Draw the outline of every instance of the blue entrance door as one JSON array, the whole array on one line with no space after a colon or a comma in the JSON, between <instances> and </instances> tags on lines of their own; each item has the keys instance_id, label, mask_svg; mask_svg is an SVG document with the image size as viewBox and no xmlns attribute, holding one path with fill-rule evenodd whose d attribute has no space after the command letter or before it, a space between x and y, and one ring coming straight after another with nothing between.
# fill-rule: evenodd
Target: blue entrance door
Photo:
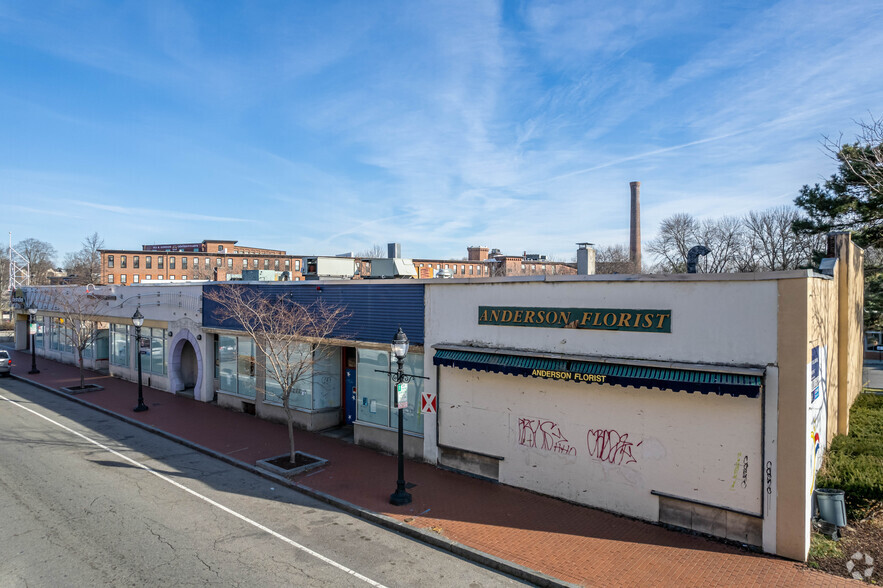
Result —
<instances>
[{"instance_id":1,"label":"blue entrance door","mask_svg":"<svg viewBox=\"0 0 883 588\"><path fill-rule=\"evenodd\" d=\"M345 416L345 424L352 424L356 418L356 409L357 387L356 371L355 364L354 349L347 349L345 374L344 383Z\"/></svg>"}]
</instances>

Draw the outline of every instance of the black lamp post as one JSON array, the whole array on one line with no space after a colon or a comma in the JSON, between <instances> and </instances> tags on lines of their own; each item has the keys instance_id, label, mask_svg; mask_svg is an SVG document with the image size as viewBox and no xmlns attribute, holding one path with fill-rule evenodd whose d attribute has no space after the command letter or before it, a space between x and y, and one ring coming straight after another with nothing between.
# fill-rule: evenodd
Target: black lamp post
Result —
<instances>
[{"instance_id":1,"label":"black lamp post","mask_svg":"<svg viewBox=\"0 0 883 588\"><path fill-rule=\"evenodd\" d=\"M27 310L29 317L29 329L31 333L32 369L27 373L32 374L39 374L40 372L36 366L35 343L35 338L36 326L34 321L37 310L32 304Z\"/></svg>"},{"instance_id":2,"label":"black lamp post","mask_svg":"<svg viewBox=\"0 0 883 588\"><path fill-rule=\"evenodd\" d=\"M141 339L141 328L144 322L144 317L140 312L140 305L132 317L132 321L136 331L136 349L137 359L138 381L138 404L134 409L135 412L141 412L149 410L143 401L142 378L142 372L141 351L140 347Z\"/></svg>"},{"instance_id":3,"label":"black lamp post","mask_svg":"<svg viewBox=\"0 0 883 588\"><path fill-rule=\"evenodd\" d=\"M404 361L410 344L406 335L400 326L392 342L392 351L398 363L397 373L392 374L392 378L396 385L396 394L395 401L398 412L398 477L396 491L390 496L390 503L396 506L400 506L411 502L412 497L406 490L406 484L404 478L403 433L403 408L399 402L400 391L406 393L406 383L410 378L404 374L403 367ZM400 389L405 386L405 390Z\"/></svg>"}]
</instances>

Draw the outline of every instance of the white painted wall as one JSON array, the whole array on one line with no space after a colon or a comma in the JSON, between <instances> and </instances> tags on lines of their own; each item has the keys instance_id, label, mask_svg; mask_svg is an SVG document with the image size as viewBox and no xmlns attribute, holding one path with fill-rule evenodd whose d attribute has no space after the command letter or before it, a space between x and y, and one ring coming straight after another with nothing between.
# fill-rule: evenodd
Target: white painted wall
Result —
<instances>
[{"instance_id":1,"label":"white painted wall","mask_svg":"<svg viewBox=\"0 0 883 588\"><path fill-rule=\"evenodd\" d=\"M501 457L500 482L649 520L658 520L658 500L653 491L761 515L765 490L763 398L747 398L547 380L443 367L437 370L432 364L433 346L440 343L507 349L526 349L541 352L706 364L766 366L776 362L778 299L776 280L764 279L607 281L596 276L585 280L427 284L426 373L436 375L427 385L427 391L439 392L439 428L427 418L424 453L428 460L437 459L437 444ZM526 327L478 326L478 306L672 309L671 334ZM599 431L609 431L608 443L616 450L599 457L595 441ZM534 448L527 425L536 426L542 422L550 435L539 434ZM543 438L553 444L543 449Z\"/></svg>"},{"instance_id":2,"label":"white painted wall","mask_svg":"<svg viewBox=\"0 0 883 588\"><path fill-rule=\"evenodd\" d=\"M595 279L558 281L508 282L477 284L427 284L426 346L441 342L468 342L476 345L540 350L548 352L687 362L762 366L776 361L777 288L775 280L753 281L606 281ZM649 309L672 309L671 334L633 332L478 325L478 306L514 306Z\"/></svg>"}]
</instances>

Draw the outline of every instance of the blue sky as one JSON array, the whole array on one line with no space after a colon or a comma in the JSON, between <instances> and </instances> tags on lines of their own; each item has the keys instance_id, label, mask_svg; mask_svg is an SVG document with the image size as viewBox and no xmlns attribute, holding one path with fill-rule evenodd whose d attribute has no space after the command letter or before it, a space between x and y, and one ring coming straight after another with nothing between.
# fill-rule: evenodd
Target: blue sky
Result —
<instances>
[{"instance_id":1,"label":"blue sky","mask_svg":"<svg viewBox=\"0 0 883 588\"><path fill-rule=\"evenodd\" d=\"M121 2L0 0L0 229L17 241L31 236L54 244L60 255L77 249L85 235L98 231L108 248L139 248L141 244L236 238L242 245L284 249L294 254L335 254L400 241L405 257L464 257L468 245L494 246L506 253L537 252L570 261L578 242L627 246L629 181L642 181L642 236L651 239L661 219L681 211L708 218L791 203L802 184L818 182L836 169L819 146L823 135L854 134L854 120L883 115L883 5L878 1L686 2L361 2Z\"/></svg>"}]
</instances>

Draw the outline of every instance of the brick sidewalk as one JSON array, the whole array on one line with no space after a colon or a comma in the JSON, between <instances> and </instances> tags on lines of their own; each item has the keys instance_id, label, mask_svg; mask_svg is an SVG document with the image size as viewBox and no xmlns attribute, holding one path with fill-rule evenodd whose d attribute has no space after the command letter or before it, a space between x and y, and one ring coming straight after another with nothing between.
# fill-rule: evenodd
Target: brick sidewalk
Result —
<instances>
[{"instance_id":1,"label":"brick sidewalk","mask_svg":"<svg viewBox=\"0 0 883 588\"><path fill-rule=\"evenodd\" d=\"M726 544L580 506L506 486L464 476L423 463L406 461L405 477L412 487L413 503L397 508L387 502L396 482L396 458L319 434L295 431L298 449L330 460L326 466L294 478L297 485L320 492L418 528L440 534L447 539L567 582L584 585L625 586L856 586L854 581L815 571L802 564L749 552ZM252 465L256 460L286 453L288 445L286 426L145 387L144 396L149 412L132 413L137 397L137 384L87 371L87 382L104 386L104 390L77 395L77 399L190 441L224 456ZM80 384L76 367L38 358L39 375L27 375L31 362L30 354L14 352L13 375L53 389Z\"/></svg>"}]
</instances>

